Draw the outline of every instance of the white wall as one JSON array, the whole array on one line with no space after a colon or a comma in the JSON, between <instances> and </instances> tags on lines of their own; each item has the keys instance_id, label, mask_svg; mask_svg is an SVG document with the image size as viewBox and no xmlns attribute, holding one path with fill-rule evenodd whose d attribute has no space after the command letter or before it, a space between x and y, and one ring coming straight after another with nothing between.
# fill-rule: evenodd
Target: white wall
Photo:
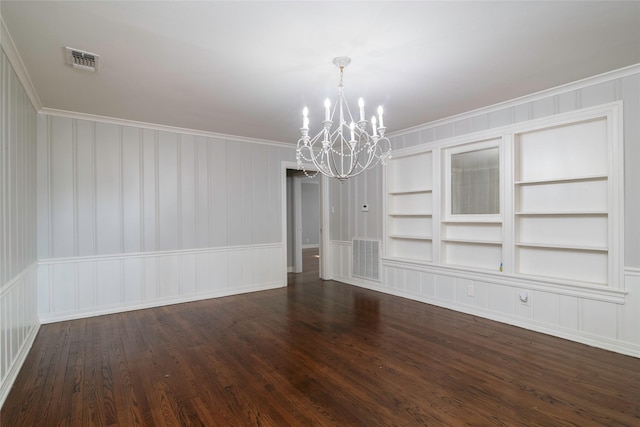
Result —
<instances>
[{"instance_id":1,"label":"white wall","mask_svg":"<svg viewBox=\"0 0 640 427\"><path fill-rule=\"evenodd\" d=\"M3 45L0 54L0 407L4 401L32 344L39 327L36 296L36 137L36 112L9 61Z\"/></svg>"},{"instance_id":2,"label":"white wall","mask_svg":"<svg viewBox=\"0 0 640 427\"><path fill-rule=\"evenodd\" d=\"M301 181L302 237L302 244L303 248L317 247L319 243L320 215L320 187L319 182L320 178L318 174L313 178L306 178Z\"/></svg>"},{"instance_id":3,"label":"white wall","mask_svg":"<svg viewBox=\"0 0 640 427\"><path fill-rule=\"evenodd\" d=\"M363 281L351 276L351 239L358 237L380 239L382 235L382 168L343 184L333 183L331 187L331 203L335 210L331 217L330 237L335 279L489 318L635 356L640 358L640 220L640 170L637 166L640 162L640 65L555 89L393 134L392 145L394 149L420 145L429 145L445 139L616 101L623 101L625 180L624 195L625 199L624 224L625 261L624 286L627 293L622 303L605 299L583 298L558 292L553 293L529 288L531 304L525 305L515 304L519 290L528 285L521 283L499 283L482 274L464 273L445 267L431 268L424 266L385 262L381 282ZM359 212L359 204L368 200L372 209L367 213ZM466 291L467 285L474 285L475 297L468 297Z\"/></svg>"},{"instance_id":4,"label":"white wall","mask_svg":"<svg viewBox=\"0 0 640 427\"><path fill-rule=\"evenodd\" d=\"M38 255L41 260L38 273L38 300L41 320L46 322L95 314L283 286L281 272L284 267L280 204L280 163L292 159L295 152L289 148L95 121L41 114L38 119Z\"/></svg>"},{"instance_id":5,"label":"white wall","mask_svg":"<svg viewBox=\"0 0 640 427\"><path fill-rule=\"evenodd\" d=\"M330 193L329 197L330 209L330 230L329 239L335 241L350 241L355 238L382 239L383 192L382 185L383 168L379 166L367 171L355 178L342 182L334 179L330 181ZM362 212L362 207L364 203L368 204L369 212Z\"/></svg>"}]
</instances>

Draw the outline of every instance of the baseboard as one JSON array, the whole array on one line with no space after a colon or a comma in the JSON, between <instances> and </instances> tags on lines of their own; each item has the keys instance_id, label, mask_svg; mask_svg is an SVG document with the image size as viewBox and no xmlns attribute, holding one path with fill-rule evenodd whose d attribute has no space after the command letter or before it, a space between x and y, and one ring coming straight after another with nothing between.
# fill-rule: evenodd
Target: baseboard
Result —
<instances>
[{"instance_id":1,"label":"baseboard","mask_svg":"<svg viewBox=\"0 0 640 427\"><path fill-rule=\"evenodd\" d=\"M280 282L272 282L254 286L250 286L203 293L191 295L186 295L149 301L142 303L123 305L117 305L109 307L101 307L95 310L82 310L51 315L45 314L40 314L40 323L46 324L112 314L171 305L229 296L274 289L286 286Z\"/></svg>"},{"instance_id":2,"label":"baseboard","mask_svg":"<svg viewBox=\"0 0 640 427\"><path fill-rule=\"evenodd\" d=\"M0 385L0 409L1 409L25 361L34 342L40 327L38 323L32 327L24 340L16 358L10 366L6 377Z\"/></svg>"},{"instance_id":3,"label":"baseboard","mask_svg":"<svg viewBox=\"0 0 640 427\"><path fill-rule=\"evenodd\" d=\"M379 283L357 280L347 277L342 276L334 278L334 280L367 289L416 301L487 319L556 337L576 342L590 346L634 357L640 358L640 345L610 339L585 333L577 333L573 330L558 328L552 328L545 324L541 324L530 320L526 322L515 318L500 315L480 308L451 303L447 301L422 297L395 289L381 287Z\"/></svg>"},{"instance_id":4,"label":"baseboard","mask_svg":"<svg viewBox=\"0 0 640 427\"><path fill-rule=\"evenodd\" d=\"M286 285L286 278L282 274L282 244L262 244L237 247L208 248L174 251L41 260L38 267L38 313L41 322L47 323L140 309L274 288Z\"/></svg>"}]
</instances>

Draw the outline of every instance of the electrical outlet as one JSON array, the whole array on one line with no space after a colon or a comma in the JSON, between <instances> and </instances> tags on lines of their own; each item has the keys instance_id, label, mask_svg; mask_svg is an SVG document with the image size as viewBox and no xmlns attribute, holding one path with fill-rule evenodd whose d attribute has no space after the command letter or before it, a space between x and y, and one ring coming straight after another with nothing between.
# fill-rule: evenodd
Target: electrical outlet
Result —
<instances>
[{"instance_id":1,"label":"electrical outlet","mask_svg":"<svg viewBox=\"0 0 640 427\"><path fill-rule=\"evenodd\" d=\"M525 305L529 305L529 292L525 291L520 291L519 296L519 298L522 304Z\"/></svg>"},{"instance_id":2,"label":"electrical outlet","mask_svg":"<svg viewBox=\"0 0 640 427\"><path fill-rule=\"evenodd\" d=\"M474 297L474 286L472 285L468 285L467 288L467 296L472 297Z\"/></svg>"},{"instance_id":3,"label":"electrical outlet","mask_svg":"<svg viewBox=\"0 0 640 427\"><path fill-rule=\"evenodd\" d=\"M369 205L366 203L362 204L362 206L361 211L364 212L368 212L369 210Z\"/></svg>"}]
</instances>

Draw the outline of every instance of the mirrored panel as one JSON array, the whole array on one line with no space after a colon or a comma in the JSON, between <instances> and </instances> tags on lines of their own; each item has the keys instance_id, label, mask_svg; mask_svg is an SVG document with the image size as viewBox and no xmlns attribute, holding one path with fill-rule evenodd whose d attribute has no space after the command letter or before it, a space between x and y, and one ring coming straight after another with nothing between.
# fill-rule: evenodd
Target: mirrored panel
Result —
<instances>
[{"instance_id":1,"label":"mirrored panel","mask_svg":"<svg viewBox=\"0 0 640 427\"><path fill-rule=\"evenodd\" d=\"M499 147L492 147L484 149L451 154L451 213L455 215L500 214L499 157Z\"/></svg>"}]
</instances>

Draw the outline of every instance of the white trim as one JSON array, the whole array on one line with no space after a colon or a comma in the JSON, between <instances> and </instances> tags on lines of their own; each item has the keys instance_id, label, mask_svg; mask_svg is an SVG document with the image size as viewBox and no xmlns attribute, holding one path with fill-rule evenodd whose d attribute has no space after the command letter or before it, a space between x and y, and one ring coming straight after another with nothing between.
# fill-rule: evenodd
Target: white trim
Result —
<instances>
[{"instance_id":1,"label":"white trim","mask_svg":"<svg viewBox=\"0 0 640 427\"><path fill-rule=\"evenodd\" d=\"M333 257L330 248L330 204L329 183L329 179L326 175L321 175L321 185L320 190L321 194L320 207L320 220L321 224L319 240L319 254L320 258L319 263L319 277L323 280L332 280L333 268L332 261Z\"/></svg>"},{"instance_id":2,"label":"white trim","mask_svg":"<svg viewBox=\"0 0 640 427\"><path fill-rule=\"evenodd\" d=\"M0 384L0 407L1 409L30 351L38 333L40 328L40 324L37 324L32 327L30 327L28 333L22 342L21 346L16 358L12 361L4 379Z\"/></svg>"},{"instance_id":3,"label":"white trim","mask_svg":"<svg viewBox=\"0 0 640 427\"><path fill-rule=\"evenodd\" d=\"M558 327L551 328L547 325L530 319L523 321L516 317L499 315L494 312L476 307L453 303L435 298L426 298L418 295L406 293L396 288L383 288L369 282L340 277L339 280L348 284L424 303L491 320L560 338L635 357L640 359L640 345L616 340L579 331Z\"/></svg>"},{"instance_id":4,"label":"white trim","mask_svg":"<svg viewBox=\"0 0 640 427\"><path fill-rule=\"evenodd\" d=\"M618 304L624 304L627 291L618 289L583 285L573 285L569 283L562 283L554 279L548 281L504 273L500 274L480 271L472 269L458 268L448 266L428 265L417 262L400 261L386 258L381 261L383 266L410 270L428 273L445 275L457 278L494 283L511 287L542 291L561 295L572 296L585 299L595 300Z\"/></svg>"},{"instance_id":5,"label":"white trim","mask_svg":"<svg viewBox=\"0 0 640 427\"><path fill-rule=\"evenodd\" d=\"M0 408L1 408L15 381L21 368L24 363L33 344L40 327L37 314L37 310L35 307L33 312L28 314L29 318L24 325L27 329L26 335L17 337L19 349L14 358L7 354L8 358L8 366L4 378L0 377ZM37 288L37 271L38 263L34 262L6 283L0 286L0 305L2 304L2 300L9 292L13 291L16 287L25 286L25 280L32 280L36 283L35 288ZM9 332L10 342L12 333L18 333L15 329ZM25 295L25 298L31 298L31 295ZM0 351L7 350L0 346ZM24 305L20 309L24 310Z\"/></svg>"},{"instance_id":6,"label":"white trim","mask_svg":"<svg viewBox=\"0 0 640 427\"><path fill-rule=\"evenodd\" d=\"M0 43L12 67L28 96L36 112L40 111L42 108L42 103L38 96L36 91L20 55L19 54L11 36L2 17L0 15Z\"/></svg>"},{"instance_id":7,"label":"white trim","mask_svg":"<svg viewBox=\"0 0 640 427\"><path fill-rule=\"evenodd\" d=\"M624 270L624 274L627 276L640 277L640 268L638 267L625 267Z\"/></svg>"},{"instance_id":8,"label":"white trim","mask_svg":"<svg viewBox=\"0 0 640 427\"><path fill-rule=\"evenodd\" d=\"M330 255L329 246L329 212L329 187L328 178L324 175L320 174L321 193L320 208L320 223L321 221L319 248L320 253L319 268L319 275L320 279L327 280L331 279L330 275L332 271L329 262ZM297 162L287 161L281 161L281 222L283 253L283 280L286 285L287 281L287 273L290 272L287 259L287 195L286 182L288 169L295 170L299 169ZM315 173L316 169L313 165L305 164L305 170Z\"/></svg>"},{"instance_id":9,"label":"white trim","mask_svg":"<svg viewBox=\"0 0 640 427\"><path fill-rule=\"evenodd\" d=\"M504 136L483 140L478 140L474 142L447 147L444 151L444 173L443 177L444 183L444 222L459 222L463 223L470 222L503 222L505 210L504 205L504 193L505 171L503 159L504 157ZM452 208L452 189L451 174L452 176L451 159L452 155L476 151L491 149L498 148L498 165L499 175L498 179L499 187L499 212L495 214L454 214L451 212Z\"/></svg>"},{"instance_id":10,"label":"white trim","mask_svg":"<svg viewBox=\"0 0 640 427\"><path fill-rule=\"evenodd\" d=\"M302 249L311 249L318 248L321 246L318 244L305 244L307 245L302 245Z\"/></svg>"},{"instance_id":11,"label":"white trim","mask_svg":"<svg viewBox=\"0 0 640 427\"><path fill-rule=\"evenodd\" d=\"M640 63L589 77L552 88L544 90L488 106L483 107L456 115L436 120L387 134L387 137L393 138L453 123L483 114L488 114L508 108L519 106L524 103L533 102L575 90L610 81L630 76L635 74L640 73Z\"/></svg>"},{"instance_id":12,"label":"white trim","mask_svg":"<svg viewBox=\"0 0 640 427\"><path fill-rule=\"evenodd\" d=\"M234 141L288 148L294 147L291 143L238 136L213 132L145 122L105 116L70 111L44 107L36 91L32 81L2 17L0 15L0 43L31 102L37 113L74 119L90 121L162 131Z\"/></svg>"},{"instance_id":13,"label":"white trim","mask_svg":"<svg viewBox=\"0 0 640 427\"><path fill-rule=\"evenodd\" d=\"M293 255L294 273L302 273L302 195L301 197L302 192L301 183L302 177L298 176L293 176L293 192L292 196L293 206Z\"/></svg>"},{"instance_id":14,"label":"white trim","mask_svg":"<svg viewBox=\"0 0 640 427\"><path fill-rule=\"evenodd\" d=\"M220 252L242 251L249 249L258 249L279 248L284 245L281 243L275 243L271 244L266 244L244 245L221 247L216 247L176 250L129 253L125 253L105 255L56 258L41 259L37 265L42 265L63 264L68 263L101 261L106 260L118 260L155 257L163 257L169 255L179 255L205 253Z\"/></svg>"},{"instance_id":15,"label":"white trim","mask_svg":"<svg viewBox=\"0 0 640 427\"><path fill-rule=\"evenodd\" d=\"M7 282L3 284L0 284L0 299L6 293L10 291L19 282L23 280L28 274L32 272L32 270L36 270L38 264L36 260L12 278Z\"/></svg>"},{"instance_id":16,"label":"white trim","mask_svg":"<svg viewBox=\"0 0 640 427\"><path fill-rule=\"evenodd\" d=\"M292 149L294 146L290 143L237 136L213 132L152 123L131 120L90 114L69 111L49 108L40 108L39 113L73 119L93 121L103 123L162 131L220 139L230 141L242 142L274 146Z\"/></svg>"},{"instance_id":17,"label":"white trim","mask_svg":"<svg viewBox=\"0 0 640 427\"><path fill-rule=\"evenodd\" d=\"M484 130L476 131L423 143L408 147L394 150L394 158L404 157L440 148L445 148L478 142L483 142L509 134L514 133L518 134L533 131L550 126L554 126L603 117L611 118L613 114L613 120L619 128L619 119L622 115L623 101L620 100L550 115L534 119L518 122ZM620 129L615 130L620 133Z\"/></svg>"},{"instance_id":18,"label":"white trim","mask_svg":"<svg viewBox=\"0 0 640 427\"><path fill-rule=\"evenodd\" d=\"M156 299L152 301L141 303L136 303L128 305L120 303L111 307L101 308L94 310L87 310L75 311L70 314L40 314L40 322L43 324L72 320L131 311L197 301L259 291L280 288L284 286L280 281L276 281L262 284L223 290L190 295Z\"/></svg>"},{"instance_id":19,"label":"white trim","mask_svg":"<svg viewBox=\"0 0 640 427\"><path fill-rule=\"evenodd\" d=\"M39 263L38 280L38 296L40 300L39 318L41 323L46 323L147 308L270 289L287 286L276 269L283 245L279 243L202 249L124 254L105 256L50 259ZM106 262L116 273L110 279L113 284L112 296L105 298L99 297L97 275ZM181 271L185 261L197 266L214 259L225 262L226 266L215 270L202 264L205 268L202 276L191 274L184 276ZM93 298L80 298L78 291L78 270L82 267L86 273L83 280L89 277L86 287L87 293L93 293ZM55 275L57 268L70 274L63 277ZM125 268L131 267L129 280L125 280ZM255 274L248 269L256 268L258 262L261 273ZM172 280L166 281L164 273L174 276ZM128 297L124 287L130 288L132 292ZM146 271L152 271L153 278L146 275ZM59 296L65 294L64 301Z\"/></svg>"}]
</instances>

